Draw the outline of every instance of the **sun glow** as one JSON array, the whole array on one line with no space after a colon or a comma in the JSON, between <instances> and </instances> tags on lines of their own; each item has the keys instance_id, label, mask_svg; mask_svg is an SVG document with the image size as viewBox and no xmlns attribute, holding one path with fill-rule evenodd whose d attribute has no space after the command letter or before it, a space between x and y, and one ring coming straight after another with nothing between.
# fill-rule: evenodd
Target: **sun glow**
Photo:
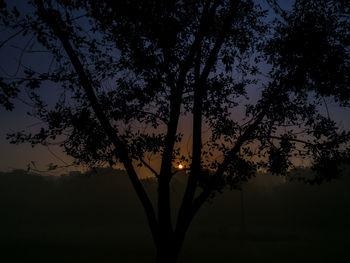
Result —
<instances>
[{"instance_id":1,"label":"sun glow","mask_svg":"<svg viewBox=\"0 0 350 263\"><path fill-rule=\"evenodd\" d=\"M181 164L179 164L178 167L178 169L183 169L185 167Z\"/></svg>"}]
</instances>

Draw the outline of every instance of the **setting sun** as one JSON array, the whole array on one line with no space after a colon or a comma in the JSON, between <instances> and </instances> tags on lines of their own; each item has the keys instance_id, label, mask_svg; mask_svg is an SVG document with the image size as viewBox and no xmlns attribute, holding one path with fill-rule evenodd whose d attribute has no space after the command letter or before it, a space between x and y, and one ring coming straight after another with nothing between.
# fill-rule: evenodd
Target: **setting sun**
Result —
<instances>
[{"instance_id":1,"label":"setting sun","mask_svg":"<svg viewBox=\"0 0 350 263\"><path fill-rule=\"evenodd\" d=\"M179 169L183 169L185 167L181 164L179 164L178 167Z\"/></svg>"}]
</instances>

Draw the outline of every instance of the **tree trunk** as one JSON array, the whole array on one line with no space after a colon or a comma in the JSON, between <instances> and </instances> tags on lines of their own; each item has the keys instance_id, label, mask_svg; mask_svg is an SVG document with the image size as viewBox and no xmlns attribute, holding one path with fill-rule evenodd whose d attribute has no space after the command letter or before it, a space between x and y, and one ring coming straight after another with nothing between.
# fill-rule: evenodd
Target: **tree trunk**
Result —
<instances>
[{"instance_id":1,"label":"tree trunk","mask_svg":"<svg viewBox=\"0 0 350 263\"><path fill-rule=\"evenodd\" d=\"M156 252L156 263L176 263L179 257L180 251L182 246L183 240L178 239L174 237L173 238L169 238L166 240L160 241L160 244L157 245Z\"/></svg>"}]
</instances>

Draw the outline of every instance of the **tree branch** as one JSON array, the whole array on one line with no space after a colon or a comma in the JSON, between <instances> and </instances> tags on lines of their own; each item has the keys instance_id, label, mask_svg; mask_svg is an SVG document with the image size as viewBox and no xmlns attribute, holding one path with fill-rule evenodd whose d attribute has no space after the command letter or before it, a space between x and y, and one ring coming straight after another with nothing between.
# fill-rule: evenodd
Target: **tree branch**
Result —
<instances>
[{"instance_id":1,"label":"tree branch","mask_svg":"<svg viewBox=\"0 0 350 263\"><path fill-rule=\"evenodd\" d=\"M1 48L8 42L12 39L19 35L20 34L25 30L23 29L22 29L17 32L13 34L6 39L0 43L0 48Z\"/></svg>"},{"instance_id":2,"label":"tree branch","mask_svg":"<svg viewBox=\"0 0 350 263\"><path fill-rule=\"evenodd\" d=\"M234 14L238 5L238 1L232 0L230 1L231 5L230 10L225 19L222 29L217 36L213 49L212 49L203 69L200 79L200 82L204 82L207 78L213 66L217 60L218 56L218 54L222 46L224 41L228 34L229 30L230 27L234 18Z\"/></svg>"},{"instance_id":3,"label":"tree branch","mask_svg":"<svg viewBox=\"0 0 350 263\"><path fill-rule=\"evenodd\" d=\"M195 68L196 81L194 89L193 125L193 153L191 169L183 200L180 209L176 229L182 229L191 221L194 214L193 200L196 190L198 181L201 171L202 131L202 114L203 100L207 90L206 81L209 74L218 57L218 54L229 32L230 27L234 18L234 13L237 6L237 1L232 0L230 9L224 22L224 25L218 34L213 48L210 53L209 57L206 62L202 73L200 74L201 43L198 44L197 53L196 51L197 57ZM212 8L216 8L215 4Z\"/></svg>"},{"instance_id":4,"label":"tree branch","mask_svg":"<svg viewBox=\"0 0 350 263\"><path fill-rule=\"evenodd\" d=\"M224 172L232 161L237 153L238 153L242 145L249 139L251 135L257 128L265 116L268 107L265 107L257 117L255 120L245 131L237 140L237 141L235 145L229 152L225 157L223 161L219 166L217 170L212 176L214 177L218 176L222 176ZM213 189L210 188L209 184L198 197L193 201L192 212L193 213L195 213L206 201L210 196L210 193L211 195Z\"/></svg>"},{"instance_id":5,"label":"tree branch","mask_svg":"<svg viewBox=\"0 0 350 263\"><path fill-rule=\"evenodd\" d=\"M66 33L62 30L60 26L63 22L62 19L46 9L42 0L35 0L35 4L37 5L39 13L44 22L51 28L54 34L61 42L79 78L81 85L85 91L89 101L101 125L116 148L116 152L124 166L135 190L144 208L154 240L158 240L158 225L153 208L152 204L140 181L132 164L132 162L128 155L128 152L125 145L119 138L103 112L92 87L89 79L76 53L70 43Z\"/></svg>"},{"instance_id":6,"label":"tree branch","mask_svg":"<svg viewBox=\"0 0 350 263\"><path fill-rule=\"evenodd\" d=\"M159 174L145 161L144 162L143 158L140 158L140 160L144 166L148 168L155 176L157 178L159 178Z\"/></svg>"},{"instance_id":7,"label":"tree branch","mask_svg":"<svg viewBox=\"0 0 350 263\"><path fill-rule=\"evenodd\" d=\"M180 113L183 91L186 77L191 67L197 50L203 38L203 32L205 29L205 24L209 11L209 0L203 11L200 24L197 33L193 42L191 46L188 54L185 60L181 63L179 76L177 81L175 85L171 88L170 101L170 119L168 123L168 129L166 137L166 143L163 154L160 176L169 176L170 181L171 165L173 149L175 143L176 135ZM217 6L213 6L211 10L215 7Z\"/></svg>"},{"instance_id":8,"label":"tree branch","mask_svg":"<svg viewBox=\"0 0 350 263\"><path fill-rule=\"evenodd\" d=\"M315 146L313 144L307 141L301 140L302 139L287 138L275 136L269 136L270 139L284 140L285 139L288 141L292 142L296 142L311 146Z\"/></svg>"},{"instance_id":9,"label":"tree branch","mask_svg":"<svg viewBox=\"0 0 350 263\"><path fill-rule=\"evenodd\" d=\"M225 170L226 170L232 159L239 151L242 145L251 137L252 133L256 130L258 126L266 115L267 108L264 109L266 110L263 109L256 119L244 132L237 140L236 144L235 145L228 153L224 159L224 160L219 166L217 170L214 174L214 176L222 176Z\"/></svg>"},{"instance_id":10,"label":"tree branch","mask_svg":"<svg viewBox=\"0 0 350 263\"><path fill-rule=\"evenodd\" d=\"M192 66L195 55L204 35L205 25L208 13L209 5L209 0L204 8L198 30L193 43L189 49L189 52L185 60L181 63L179 76L175 86L171 86L170 97L170 118L168 124L168 128L165 140L165 145L162 157L161 167L158 185L158 216L161 233L172 232L172 228L170 208L170 192L169 183L171 179L172 173L171 171L173 155L173 149L175 144L176 136L180 114L183 92L187 75Z\"/></svg>"}]
</instances>

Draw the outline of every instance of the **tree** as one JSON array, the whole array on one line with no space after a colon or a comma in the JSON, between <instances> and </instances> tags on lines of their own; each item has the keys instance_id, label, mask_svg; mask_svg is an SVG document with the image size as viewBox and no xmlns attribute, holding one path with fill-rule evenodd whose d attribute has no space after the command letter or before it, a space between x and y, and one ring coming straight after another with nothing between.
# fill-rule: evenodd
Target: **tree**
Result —
<instances>
[{"instance_id":1,"label":"tree","mask_svg":"<svg viewBox=\"0 0 350 263\"><path fill-rule=\"evenodd\" d=\"M255 175L259 168L284 176L293 165L298 165L298 158L308 159L315 172L315 178L300 178L311 183L321 183L335 177L341 168L340 164L348 160L350 133L340 129L330 115L322 114L327 99L344 107L349 107L350 95L349 2L339 0L309 1L296 1L291 10L284 10L273 0L260 4L253 0L131 0L127 1L59 0L34 0L20 6L0 1L2 26L11 29L11 34L1 44L2 48L18 36L27 41L22 50L18 73L15 77L1 77L0 104L12 111L16 97L25 94L34 108L30 114L44 122L40 130L8 134L11 143L29 142L33 145L58 143L67 154L75 158L77 164L100 165L123 165L145 211L157 252L156 262L176 262L187 230L194 216L203 204L228 186L235 189ZM178 171L175 166L181 163L188 172L186 188L176 222L172 222L170 211L171 198L169 184ZM142 185L138 176L147 169L156 177L158 184L156 210ZM58 87L60 91L56 103L48 105L42 98L42 88ZM39 51L48 53L43 59L52 61L47 69L32 59L25 60L24 55L32 56ZM192 149L188 154L184 149L184 136L191 134ZM179 132L178 125L185 119L192 123L185 133ZM153 157L161 157L158 163Z\"/></svg>"}]
</instances>

